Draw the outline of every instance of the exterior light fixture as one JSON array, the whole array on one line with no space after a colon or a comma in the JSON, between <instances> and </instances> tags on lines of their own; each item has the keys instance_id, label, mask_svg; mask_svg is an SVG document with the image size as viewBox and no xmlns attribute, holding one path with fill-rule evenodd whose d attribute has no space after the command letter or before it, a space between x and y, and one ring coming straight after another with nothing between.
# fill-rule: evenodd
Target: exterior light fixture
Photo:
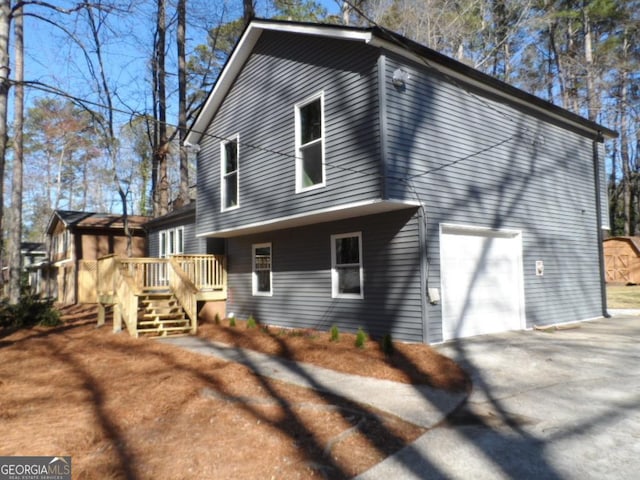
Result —
<instances>
[{"instance_id":1,"label":"exterior light fixture","mask_svg":"<svg viewBox=\"0 0 640 480\"><path fill-rule=\"evenodd\" d=\"M411 78L408 72L398 67L393 73L392 78L392 84L397 88L402 89L406 87L406 82Z\"/></svg>"}]
</instances>

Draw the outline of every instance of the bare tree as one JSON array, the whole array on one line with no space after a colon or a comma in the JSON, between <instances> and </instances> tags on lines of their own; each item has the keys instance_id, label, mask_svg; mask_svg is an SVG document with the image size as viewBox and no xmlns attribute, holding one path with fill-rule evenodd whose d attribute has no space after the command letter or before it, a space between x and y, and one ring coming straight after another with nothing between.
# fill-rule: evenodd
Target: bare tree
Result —
<instances>
[{"instance_id":1,"label":"bare tree","mask_svg":"<svg viewBox=\"0 0 640 480\"><path fill-rule=\"evenodd\" d=\"M14 25L15 53L15 78L16 84L14 102L14 118L13 165L11 203L11 225L9 241L9 259L10 267L9 300L11 304L17 304L20 298L21 292L22 262L21 251L22 229L23 166L24 159L23 148L24 98L24 45L22 8L18 8L14 13L15 19Z\"/></svg>"},{"instance_id":2,"label":"bare tree","mask_svg":"<svg viewBox=\"0 0 640 480\"><path fill-rule=\"evenodd\" d=\"M4 194L4 178L5 162L8 139L7 129L8 99L10 84L9 41L11 17L11 0L0 0L0 258L4 250L3 245L3 234L4 230L3 226Z\"/></svg>"},{"instance_id":3,"label":"bare tree","mask_svg":"<svg viewBox=\"0 0 640 480\"><path fill-rule=\"evenodd\" d=\"M153 211L155 217L167 214L169 206L169 185L167 164L170 146L170 142L167 136L166 105L167 98L166 91L166 72L165 59L166 37L166 0L157 0L157 18L154 47L154 55L152 67L153 83L153 111L154 115L153 136L152 185Z\"/></svg>"},{"instance_id":4,"label":"bare tree","mask_svg":"<svg viewBox=\"0 0 640 480\"><path fill-rule=\"evenodd\" d=\"M189 176L188 153L184 141L186 137L187 129L187 83L186 60L186 0L178 0L177 11L178 20L177 35L178 67L178 92L179 94L178 131L180 159L180 176L179 203L184 204L189 203Z\"/></svg>"}]
</instances>

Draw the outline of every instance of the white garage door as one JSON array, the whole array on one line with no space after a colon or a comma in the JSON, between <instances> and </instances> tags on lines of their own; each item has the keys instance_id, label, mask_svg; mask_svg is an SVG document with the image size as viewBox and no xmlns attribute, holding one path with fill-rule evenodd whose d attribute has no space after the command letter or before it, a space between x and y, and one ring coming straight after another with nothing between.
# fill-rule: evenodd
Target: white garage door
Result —
<instances>
[{"instance_id":1,"label":"white garage door","mask_svg":"<svg viewBox=\"0 0 640 480\"><path fill-rule=\"evenodd\" d=\"M442 226L440 239L443 324L443 336L445 340L449 339L524 328L522 265L522 246L519 232L471 229L457 226Z\"/></svg>"}]
</instances>

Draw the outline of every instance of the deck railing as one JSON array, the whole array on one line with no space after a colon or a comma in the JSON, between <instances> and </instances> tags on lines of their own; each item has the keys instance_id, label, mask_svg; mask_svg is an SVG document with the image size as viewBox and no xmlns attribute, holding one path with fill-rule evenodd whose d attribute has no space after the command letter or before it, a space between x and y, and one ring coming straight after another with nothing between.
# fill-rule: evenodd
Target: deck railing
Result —
<instances>
[{"instance_id":1,"label":"deck railing","mask_svg":"<svg viewBox=\"0 0 640 480\"><path fill-rule=\"evenodd\" d=\"M226 289L226 274L225 257L222 255L183 255L175 255L171 257L177 262L180 267L192 281L198 290L222 290Z\"/></svg>"},{"instance_id":2,"label":"deck railing","mask_svg":"<svg viewBox=\"0 0 640 480\"><path fill-rule=\"evenodd\" d=\"M98 260L98 300L100 304L105 303L114 305L114 330L121 316L132 336L137 336L136 327L138 296L145 291L170 289L181 304L191 321L193 334L197 327L197 293L204 291L219 291L226 292L226 272L224 255L177 255L170 258L120 258L114 255L109 255ZM104 314L101 306L102 318L103 322Z\"/></svg>"}]
</instances>

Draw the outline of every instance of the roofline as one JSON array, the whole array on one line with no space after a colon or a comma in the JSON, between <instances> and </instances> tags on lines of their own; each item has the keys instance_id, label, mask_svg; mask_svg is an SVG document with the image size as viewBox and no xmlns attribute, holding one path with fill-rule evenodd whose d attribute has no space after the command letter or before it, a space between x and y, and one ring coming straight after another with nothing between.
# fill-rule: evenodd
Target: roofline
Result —
<instances>
[{"instance_id":1,"label":"roofline","mask_svg":"<svg viewBox=\"0 0 640 480\"><path fill-rule=\"evenodd\" d=\"M549 117L578 129L594 136L596 140L602 141L603 137L616 138L619 133L601 125L473 68L465 64L397 34L378 27L350 27L337 25L306 23L274 20L254 19L245 29L224 66L220 75L198 115L190 127L184 142L186 146L193 146L199 143L205 131L238 74L249 57L262 32L266 30L320 36L330 38L358 41L389 51L421 64L511 102L530 108Z\"/></svg>"},{"instance_id":2,"label":"roofline","mask_svg":"<svg viewBox=\"0 0 640 480\"><path fill-rule=\"evenodd\" d=\"M47 234L51 234L56 217L68 230L72 227L75 229L104 229L104 226L88 225L80 225L80 222L92 216L105 216L117 218L124 218L124 215L120 214L115 214L95 212L71 211L58 209L53 211L48 223L46 231ZM85 215L80 221L69 222L60 215L60 212L72 212ZM135 223L129 225L128 228L132 230L144 230L144 223ZM147 217L140 215L126 215L130 219L133 217L138 218ZM124 225L119 227L109 227L115 230L120 229L124 229Z\"/></svg>"},{"instance_id":3,"label":"roofline","mask_svg":"<svg viewBox=\"0 0 640 480\"><path fill-rule=\"evenodd\" d=\"M368 43L372 38L372 33L370 29L356 28L350 28L334 25L296 22L289 22L273 20L253 19L245 29L229 57L198 115L191 126L184 141L184 146L193 146L198 144L203 134L239 72L243 67L263 31L268 30L292 33L300 33L311 35L351 40L359 40Z\"/></svg>"},{"instance_id":4,"label":"roofline","mask_svg":"<svg viewBox=\"0 0 640 480\"><path fill-rule=\"evenodd\" d=\"M531 108L543 114L572 125L587 132L610 138L619 137L617 132L541 98L447 56L402 36L378 27L374 27L372 45L380 47L437 70L458 80L465 82L488 92L526 107Z\"/></svg>"},{"instance_id":5,"label":"roofline","mask_svg":"<svg viewBox=\"0 0 640 480\"><path fill-rule=\"evenodd\" d=\"M142 225L147 230L151 228L160 227L167 223L169 224L175 221L184 219L192 216L195 217L196 201L192 200L187 204L162 216L156 217L149 220Z\"/></svg>"}]
</instances>

